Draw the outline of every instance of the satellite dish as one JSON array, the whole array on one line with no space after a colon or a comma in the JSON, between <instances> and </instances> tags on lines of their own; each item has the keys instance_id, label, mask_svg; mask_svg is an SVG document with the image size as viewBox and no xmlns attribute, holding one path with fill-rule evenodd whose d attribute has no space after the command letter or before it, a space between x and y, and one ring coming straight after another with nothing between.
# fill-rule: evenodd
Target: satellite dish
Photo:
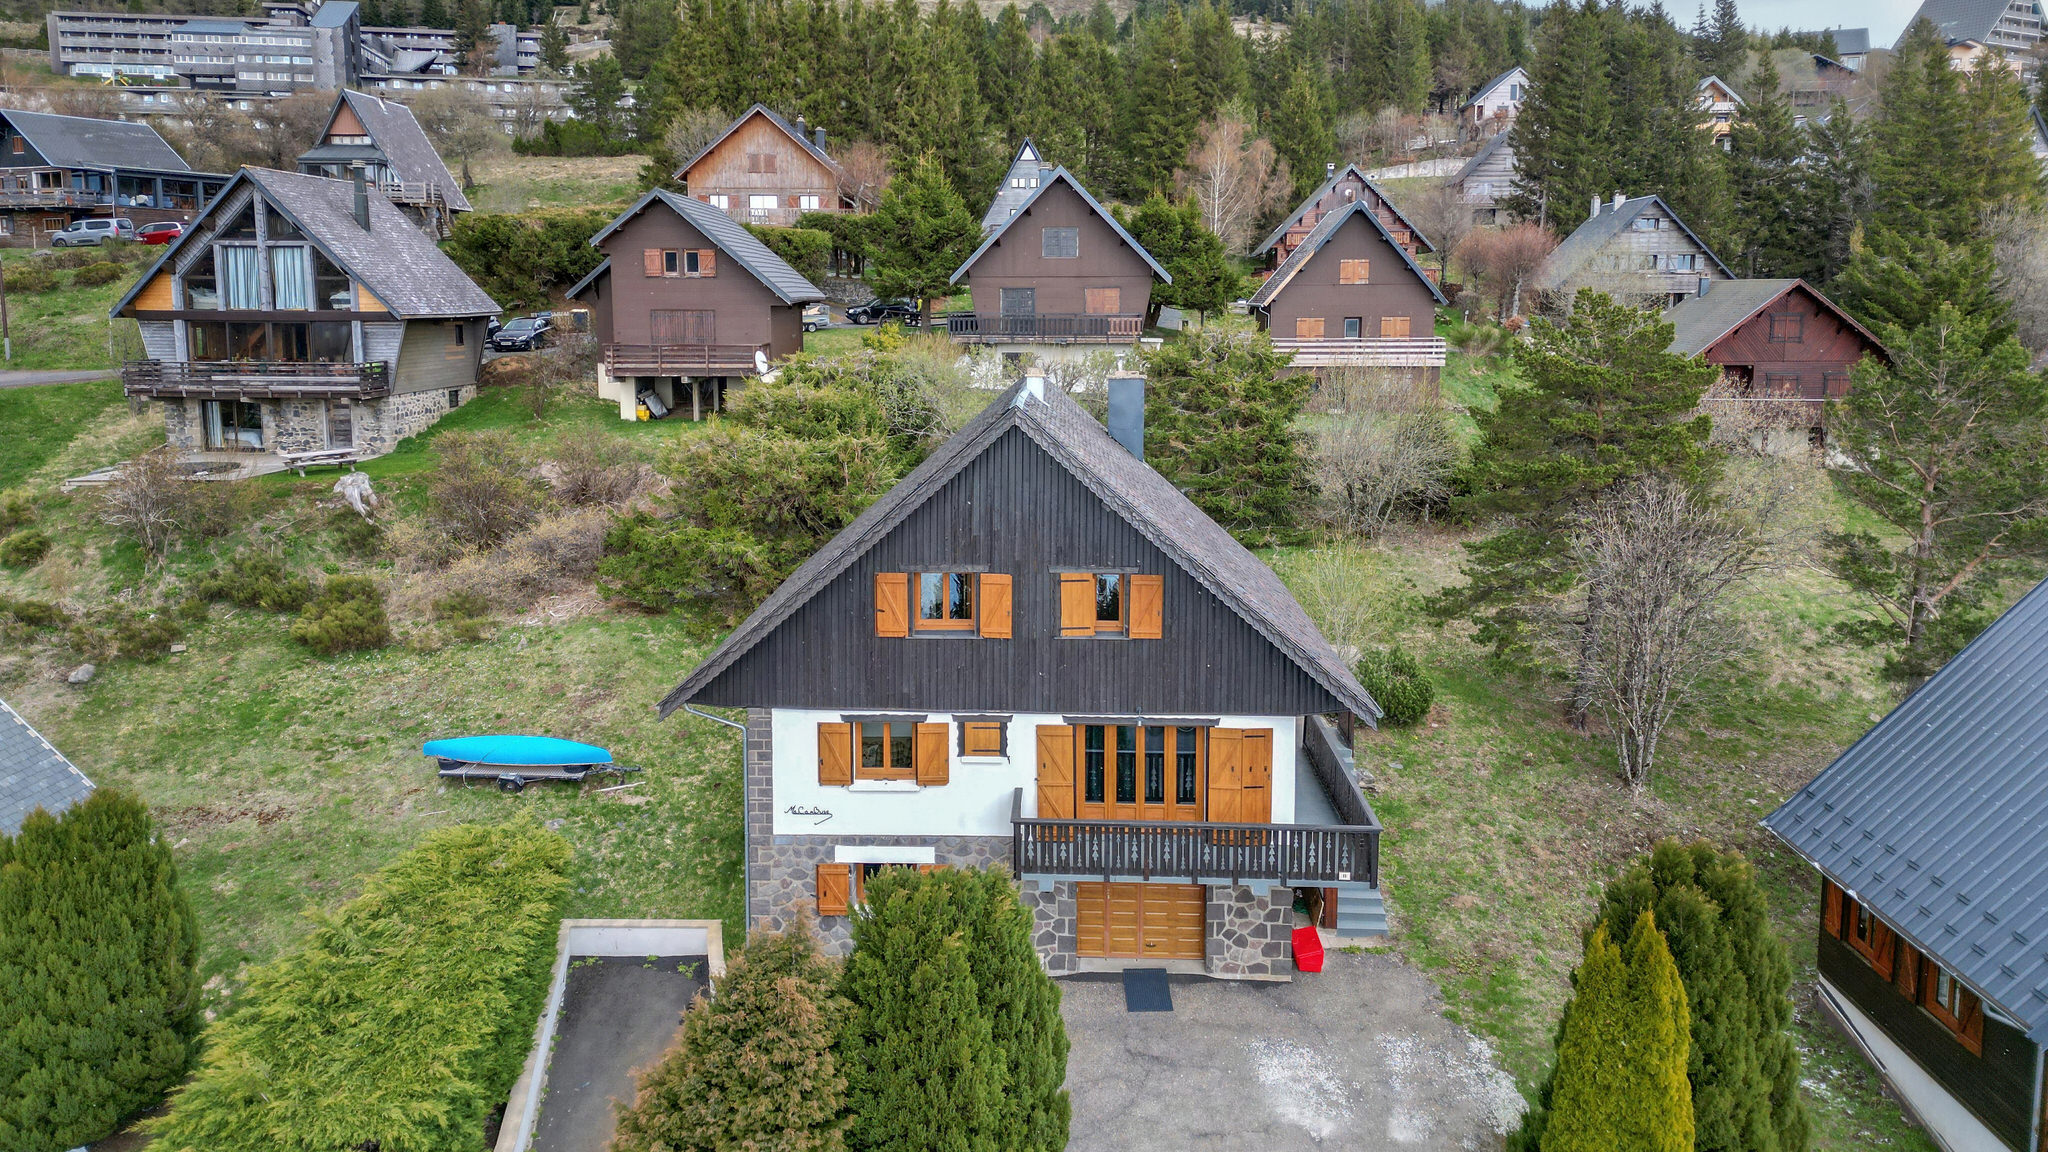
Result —
<instances>
[{"instance_id":1,"label":"satellite dish","mask_svg":"<svg viewBox=\"0 0 2048 1152\"><path fill-rule=\"evenodd\" d=\"M756 370L757 375L765 375L769 368L769 360L764 350L756 349L754 355Z\"/></svg>"}]
</instances>

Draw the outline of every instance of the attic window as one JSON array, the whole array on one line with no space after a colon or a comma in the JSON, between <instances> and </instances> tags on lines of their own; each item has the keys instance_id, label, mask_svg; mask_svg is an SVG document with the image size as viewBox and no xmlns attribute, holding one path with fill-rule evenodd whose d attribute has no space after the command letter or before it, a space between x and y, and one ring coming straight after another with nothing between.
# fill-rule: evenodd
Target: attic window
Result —
<instances>
[{"instance_id":1,"label":"attic window","mask_svg":"<svg viewBox=\"0 0 2048 1152\"><path fill-rule=\"evenodd\" d=\"M1797 313L1773 313L1768 316L1768 342L1773 343L1803 343L1803 327L1804 315Z\"/></svg>"},{"instance_id":2,"label":"attic window","mask_svg":"<svg viewBox=\"0 0 2048 1152\"><path fill-rule=\"evenodd\" d=\"M1663 220L1657 217L1641 216L1631 222L1632 229L1638 231L1653 231L1660 230L1663 226Z\"/></svg>"},{"instance_id":3,"label":"attic window","mask_svg":"<svg viewBox=\"0 0 2048 1152\"><path fill-rule=\"evenodd\" d=\"M1047 227L1042 230L1042 258L1052 259L1079 258L1079 229L1075 227Z\"/></svg>"}]
</instances>

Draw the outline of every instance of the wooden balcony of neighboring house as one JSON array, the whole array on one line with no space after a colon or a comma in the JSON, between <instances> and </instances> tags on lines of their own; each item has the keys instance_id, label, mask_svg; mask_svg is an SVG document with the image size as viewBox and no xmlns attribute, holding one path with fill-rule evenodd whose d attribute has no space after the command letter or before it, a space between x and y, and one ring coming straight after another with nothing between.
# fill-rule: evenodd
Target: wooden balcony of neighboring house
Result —
<instances>
[{"instance_id":1,"label":"wooden balcony of neighboring house","mask_svg":"<svg viewBox=\"0 0 2048 1152\"><path fill-rule=\"evenodd\" d=\"M391 393L390 366L386 363L266 361L177 361L145 360L126 363L120 372L126 395L157 398L243 399L290 398L328 398L365 400L386 397Z\"/></svg>"},{"instance_id":2,"label":"wooden balcony of neighboring house","mask_svg":"<svg viewBox=\"0 0 2048 1152\"><path fill-rule=\"evenodd\" d=\"M947 333L953 340L963 343L1026 343L1059 344L1096 343L1105 344L1134 343L1143 331L1143 314L1054 314L1002 315L954 312L944 315Z\"/></svg>"},{"instance_id":3,"label":"wooden balcony of neighboring house","mask_svg":"<svg viewBox=\"0 0 2048 1152\"><path fill-rule=\"evenodd\" d=\"M378 185L378 191L393 203L426 207L438 207L445 204L446 198L444 192L437 182L386 182Z\"/></svg>"},{"instance_id":4,"label":"wooden balcony of neighboring house","mask_svg":"<svg viewBox=\"0 0 2048 1152\"><path fill-rule=\"evenodd\" d=\"M1329 797L1340 824L1321 825L1028 818L1022 815L1024 789L1013 792L1013 873L1020 877L1160 881L1214 884L1264 881L1297 886L1378 885L1381 824L1361 792L1348 749L1332 724L1316 716L1304 727L1303 762Z\"/></svg>"},{"instance_id":5,"label":"wooden balcony of neighboring house","mask_svg":"<svg viewBox=\"0 0 2048 1152\"><path fill-rule=\"evenodd\" d=\"M109 205L113 198L110 193L71 188L20 188L0 183L0 209L44 209L101 207Z\"/></svg>"},{"instance_id":6,"label":"wooden balcony of neighboring house","mask_svg":"<svg viewBox=\"0 0 2048 1152\"><path fill-rule=\"evenodd\" d=\"M1293 354L1293 365L1298 368L1349 366L1356 367L1444 367L1448 345L1441 337L1378 337L1309 339L1290 337L1274 337L1272 342L1276 350Z\"/></svg>"},{"instance_id":7,"label":"wooden balcony of neighboring house","mask_svg":"<svg viewBox=\"0 0 2048 1152\"><path fill-rule=\"evenodd\" d=\"M769 344L670 344L648 345L606 344L603 348L603 364L611 377L742 377L755 375L760 371L758 358L772 355Z\"/></svg>"}]
</instances>

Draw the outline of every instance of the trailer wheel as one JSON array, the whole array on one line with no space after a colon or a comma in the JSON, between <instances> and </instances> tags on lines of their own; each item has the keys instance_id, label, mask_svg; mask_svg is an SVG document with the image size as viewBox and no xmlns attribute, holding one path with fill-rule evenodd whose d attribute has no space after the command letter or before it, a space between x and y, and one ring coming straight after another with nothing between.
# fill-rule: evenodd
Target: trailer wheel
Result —
<instances>
[{"instance_id":1,"label":"trailer wheel","mask_svg":"<svg viewBox=\"0 0 2048 1152\"><path fill-rule=\"evenodd\" d=\"M526 783L522 777L516 775L500 776L497 781L498 788L503 792L516 794L522 791Z\"/></svg>"}]
</instances>

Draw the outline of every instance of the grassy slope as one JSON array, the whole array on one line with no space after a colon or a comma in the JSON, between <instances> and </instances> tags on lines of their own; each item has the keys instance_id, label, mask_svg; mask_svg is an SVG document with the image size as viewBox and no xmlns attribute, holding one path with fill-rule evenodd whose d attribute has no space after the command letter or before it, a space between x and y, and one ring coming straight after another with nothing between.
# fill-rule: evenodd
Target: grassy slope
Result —
<instances>
[{"instance_id":1,"label":"grassy slope","mask_svg":"<svg viewBox=\"0 0 2048 1152\"><path fill-rule=\"evenodd\" d=\"M133 320L109 320L108 311L148 263L128 263L129 274L107 285L73 286L71 271L58 271L59 288L46 293L27 293L8 287L7 307L14 357L0 367L11 370L112 369L123 361L140 355L140 340ZM20 248L0 251L7 273L23 267L44 265L51 257ZM145 248L128 253L139 261L151 260L161 249Z\"/></svg>"},{"instance_id":2,"label":"grassy slope","mask_svg":"<svg viewBox=\"0 0 2048 1152\"><path fill-rule=\"evenodd\" d=\"M616 205L623 207L643 192L639 177L647 158L638 154L616 157L525 157L508 152L493 154L471 163L471 174L478 184L466 193L476 211L517 213L538 207L582 207Z\"/></svg>"},{"instance_id":3,"label":"grassy slope","mask_svg":"<svg viewBox=\"0 0 2048 1152\"><path fill-rule=\"evenodd\" d=\"M87 426L122 399L120 385L110 380L66 385L0 389L0 491L20 483L70 444L81 428Z\"/></svg>"}]
</instances>

